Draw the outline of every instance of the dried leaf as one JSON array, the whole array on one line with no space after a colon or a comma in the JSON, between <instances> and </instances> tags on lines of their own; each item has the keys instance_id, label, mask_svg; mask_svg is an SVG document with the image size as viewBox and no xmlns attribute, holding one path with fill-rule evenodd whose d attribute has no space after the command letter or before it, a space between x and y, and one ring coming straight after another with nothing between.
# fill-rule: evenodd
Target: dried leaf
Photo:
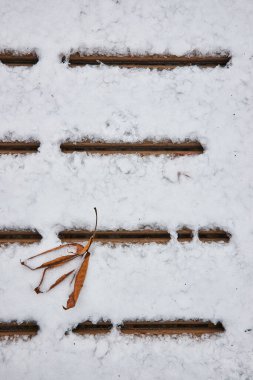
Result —
<instances>
[{"instance_id":1,"label":"dried leaf","mask_svg":"<svg viewBox=\"0 0 253 380\"><path fill-rule=\"evenodd\" d=\"M67 310L74 307L75 306L79 296L81 290L83 286L84 281L86 277L88 266L89 262L90 254L88 251L83 261L77 274L75 278L74 288L73 292L69 295L69 298L67 302L67 306L65 307L63 306L64 309Z\"/></svg>"},{"instance_id":2,"label":"dried leaf","mask_svg":"<svg viewBox=\"0 0 253 380\"><path fill-rule=\"evenodd\" d=\"M75 271L73 270L69 271L68 273L64 274L57 279L49 288L48 290L44 291L45 292L40 291L40 286L43 280L44 276L43 277L41 281L41 282L38 287L35 288L36 293L43 293L48 292L62 282L70 275ZM45 272L44 270L43 275Z\"/></svg>"},{"instance_id":3,"label":"dried leaf","mask_svg":"<svg viewBox=\"0 0 253 380\"><path fill-rule=\"evenodd\" d=\"M33 256L27 259L28 260L21 261L21 264L27 267L32 270L42 269L42 266L39 266L34 268L30 267L26 262L36 258L46 254L49 253L68 247L76 247L76 253L75 255L81 255L84 248L81 244L73 243L69 243L71 244L66 244L58 246L49 250L44 251L41 253ZM75 254L71 254L73 255ZM63 257L62 255L61 257Z\"/></svg>"},{"instance_id":4,"label":"dried leaf","mask_svg":"<svg viewBox=\"0 0 253 380\"><path fill-rule=\"evenodd\" d=\"M46 268L51 268L55 267L60 266L74 259L80 255L77 254L72 254L70 255L62 256L50 261L48 261L37 267L31 270L34 270ZM25 265L24 263L23 265Z\"/></svg>"},{"instance_id":5,"label":"dried leaf","mask_svg":"<svg viewBox=\"0 0 253 380\"><path fill-rule=\"evenodd\" d=\"M63 307L66 310L74 307L76 303L83 285L86 275L88 267L90 255L89 249L95 237L97 225L97 211L94 207L96 217L96 221L94 230L92 235L87 244L83 247L81 244L73 243L61 245L33 256L21 262L21 264L32 270L44 269L42 275L41 279L37 287L34 289L36 293L43 293L40 289L45 277L46 272L55 268L62 266L75 259L75 258L84 257L83 261L78 271L72 270L60 276L45 292L49 291L61 283L73 273L74 273L71 283L75 280L74 285L74 289L72 293L71 293L67 302L67 308ZM58 257L52 260L47 261L40 265L34 268L27 264L27 262L43 255L57 251L67 247L75 247L75 253Z\"/></svg>"}]
</instances>

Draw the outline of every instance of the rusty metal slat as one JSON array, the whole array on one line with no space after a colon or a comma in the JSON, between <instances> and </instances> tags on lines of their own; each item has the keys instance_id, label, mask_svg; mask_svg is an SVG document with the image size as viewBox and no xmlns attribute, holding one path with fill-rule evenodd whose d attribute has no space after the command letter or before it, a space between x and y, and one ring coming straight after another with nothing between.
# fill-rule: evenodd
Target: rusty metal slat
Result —
<instances>
[{"instance_id":1,"label":"rusty metal slat","mask_svg":"<svg viewBox=\"0 0 253 380\"><path fill-rule=\"evenodd\" d=\"M38 152L38 148L40 147L40 142L36 141L0 141L0 154L29 154Z\"/></svg>"},{"instance_id":2,"label":"rusty metal slat","mask_svg":"<svg viewBox=\"0 0 253 380\"><path fill-rule=\"evenodd\" d=\"M19 323L15 321L10 321L12 322L0 322L0 337L8 337L23 336L27 336L31 337L36 335L38 333L39 327L36 322L32 321L30 321Z\"/></svg>"},{"instance_id":3,"label":"rusty metal slat","mask_svg":"<svg viewBox=\"0 0 253 380\"><path fill-rule=\"evenodd\" d=\"M97 231L95 241L103 243L149 243L153 242L162 243L167 243L171 238L170 233L164 230L135 230L131 231L123 230L109 230L105 231ZM218 229L216 230L200 230L198 233L199 240L203 242L229 242L231 236L228 232ZM67 242L84 241L88 240L92 233L92 230L85 230L79 229L77 230L65 230L60 232L58 236L62 242ZM193 237L193 230L185 228L177 231L178 236L177 238L179 242L188 242L192 241Z\"/></svg>"},{"instance_id":4,"label":"rusty metal slat","mask_svg":"<svg viewBox=\"0 0 253 380\"><path fill-rule=\"evenodd\" d=\"M115 244L121 243L124 244L134 244L155 243L164 244L170 241L171 237L170 233L165 230L157 230L145 229L143 230L111 230L97 231L95 241L106 244L110 243ZM41 241L42 237L36 230L8 230L0 230L0 244L7 244L11 243L28 244L36 243ZM89 239L92 233L92 230L81 229L73 230L67 230L61 231L58 235L59 239L64 243L79 242L85 241ZM209 242L223 242L228 243L231 237L229 233L223 230L218 229L216 230L199 230L198 235L200 241L208 243ZM193 231L185 228L177 231L179 242L190 242L193 238Z\"/></svg>"},{"instance_id":5,"label":"rusty metal slat","mask_svg":"<svg viewBox=\"0 0 253 380\"><path fill-rule=\"evenodd\" d=\"M12 66L30 66L34 65L38 62L39 58L35 52L25 53L14 51L4 51L0 52L0 62L7 65Z\"/></svg>"},{"instance_id":6,"label":"rusty metal slat","mask_svg":"<svg viewBox=\"0 0 253 380\"><path fill-rule=\"evenodd\" d=\"M117 231L97 231L96 233L95 242L106 243L139 243L139 244L156 242L154 243L167 243L170 239L170 235L167 231L163 230L135 230L131 231L125 230L119 230ZM66 243L78 241L84 241L89 239L93 231L85 230L66 230L61 232L60 232L58 236L62 242L66 242Z\"/></svg>"},{"instance_id":7,"label":"rusty metal slat","mask_svg":"<svg viewBox=\"0 0 253 380\"><path fill-rule=\"evenodd\" d=\"M184 334L199 335L220 333L225 331L221 323L213 324L212 322L190 321L172 321L163 322L165 321L153 322L145 322L141 321L135 322L127 321L119 328L123 334L148 335L165 335Z\"/></svg>"},{"instance_id":8,"label":"rusty metal slat","mask_svg":"<svg viewBox=\"0 0 253 380\"><path fill-rule=\"evenodd\" d=\"M124 334L145 335L165 335L184 334L197 335L223 333L225 330L223 326L219 321L216 325L210 321L204 322L198 320L182 321L184 320L174 321L140 321L124 321L121 325L116 326L119 331ZM19 323L15 321L9 322L0 322L0 337L19 337L26 336L33 337L38 333L39 327L36 322L30 321ZM93 335L109 333L113 327L112 323L109 321L100 321L94 324L88 320L77 325L71 332L81 335L91 334Z\"/></svg>"},{"instance_id":9,"label":"rusty metal slat","mask_svg":"<svg viewBox=\"0 0 253 380\"><path fill-rule=\"evenodd\" d=\"M198 231L198 237L200 241L205 242L224 242L228 243L230 241L231 235L231 234L226 231L219 229L209 229L211 230L206 229L202 229Z\"/></svg>"},{"instance_id":10,"label":"rusty metal slat","mask_svg":"<svg viewBox=\"0 0 253 380\"><path fill-rule=\"evenodd\" d=\"M193 237L193 231L190 229L186 228L182 228L182 229L177 230L177 240L180 242L188 242L192 241Z\"/></svg>"},{"instance_id":11,"label":"rusty metal slat","mask_svg":"<svg viewBox=\"0 0 253 380\"><path fill-rule=\"evenodd\" d=\"M0 230L0 244L7 244L14 243L25 244L29 244L36 243L41 241L42 237L37 231L29 230Z\"/></svg>"},{"instance_id":12,"label":"rusty metal slat","mask_svg":"<svg viewBox=\"0 0 253 380\"><path fill-rule=\"evenodd\" d=\"M109 321L100 321L95 324L90 321L86 321L79 324L73 329L72 328L72 332L80 335L93 334L91 335L101 334L105 334L110 332L113 327L112 323Z\"/></svg>"},{"instance_id":13,"label":"rusty metal slat","mask_svg":"<svg viewBox=\"0 0 253 380\"><path fill-rule=\"evenodd\" d=\"M198 336L206 334L212 334L221 333L225 331L223 325L219 322L215 324L209 321L206 322L197 320L193 320L187 321L180 320L178 321L125 321L121 324L117 326L120 332L124 334L143 335L164 335L187 334ZM72 331L77 334L81 335L92 334L92 335L109 333L113 327L111 321L103 322L98 322L96 325L89 321L86 321L76 326Z\"/></svg>"},{"instance_id":14,"label":"rusty metal slat","mask_svg":"<svg viewBox=\"0 0 253 380\"><path fill-rule=\"evenodd\" d=\"M203 146L197 141L191 141L179 142L165 141L161 142L149 141L126 143L118 142L120 143L108 143L101 141L92 141L86 140L84 141L76 141L70 142L70 141L62 143L60 147L64 153L83 152L94 154L130 154L153 155L169 154L170 155L193 155L202 154L204 150Z\"/></svg>"},{"instance_id":15,"label":"rusty metal slat","mask_svg":"<svg viewBox=\"0 0 253 380\"><path fill-rule=\"evenodd\" d=\"M67 61L71 66L92 65L98 65L102 63L106 65L123 67L128 68L142 68L157 69L161 70L166 69L172 69L181 66L186 66L197 65L203 67L225 66L230 61L231 57L228 55L215 55L211 56L197 55L186 56L164 55L140 55L136 56L124 55L101 55L103 54L85 55L78 52L62 57L63 62Z\"/></svg>"},{"instance_id":16,"label":"rusty metal slat","mask_svg":"<svg viewBox=\"0 0 253 380\"><path fill-rule=\"evenodd\" d=\"M68 61L71 66L82 65L98 65L102 63L108 65L115 65L121 67L132 68L139 67L141 68L172 69L178 66L186 66L197 65L203 67L214 67L218 65L225 66L230 61L231 57L228 55L215 55L211 56L197 55L186 56L164 55L147 55L131 56L127 55L125 56L121 55L109 56L96 54L94 55L82 55L79 53L74 53L67 56L63 56L62 61ZM6 65L15 66L31 66L36 64L40 60L35 52L26 53L8 50L0 52L0 61Z\"/></svg>"},{"instance_id":17,"label":"rusty metal slat","mask_svg":"<svg viewBox=\"0 0 253 380\"><path fill-rule=\"evenodd\" d=\"M109 143L101 142L83 141L81 142L66 142L61 144L61 149L64 153L83 152L94 154L99 154L103 155L108 154L129 154L152 155L158 155L165 154L181 156L182 155L196 155L204 153L204 149L200 143L196 141L191 142L177 143L168 142L158 143L154 142L126 143ZM0 154L21 154L36 153L40 146L40 142L36 141L0 141Z\"/></svg>"},{"instance_id":18,"label":"rusty metal slat","mask_svg":"<svg viewBox=\"0 0 253 380\"><path fill-rule=\"evenodd\" d=\"M223 230L216 228L218 229L202 229L198 231L198 237L200 241L205 242L224 242L228 243L230 241L231 235L229 232ZM178 237L178 241L183 242L190 242L193 238L193 231L190 229L185 228L177 231Z\"/></svg>"}]
</instances>

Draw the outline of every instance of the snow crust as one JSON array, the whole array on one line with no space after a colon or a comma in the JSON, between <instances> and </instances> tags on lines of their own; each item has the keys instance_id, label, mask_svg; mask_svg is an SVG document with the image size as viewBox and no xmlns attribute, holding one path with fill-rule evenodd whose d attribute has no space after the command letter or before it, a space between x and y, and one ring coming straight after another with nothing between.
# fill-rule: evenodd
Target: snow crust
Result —
<instances>
[{"instance_id":1,"label":"snow crust","mask_svg":"<svg viewBox=\"0 0 253 380\"><path fill-rule=\"evenodd\" d=\"M1 247L0 286L1 305L0 320L36 320L41 328L38 336L29 341L0 342L0 375L1 379L131 379L204 379L249 380L253 378L252 354L253 330L252 276L253 264L252 192L253 96L252 86L253 28L253 4L251 0L129 1L59 1L0 0L0 49L36 50L40 58L39 63L31 68L11 68L0 64L0 139L38 139L41 143L39 154L28 156L1 156L0 163L1 228L36 228L44 237L40 244L24 247L16 245ZM69 287L65 283L46 295L37 295L32 291L39 280L39 273L26 270L19 261L58 244L57 234L61 229L77 227L93 228L93 206L98 208L100 229L158 227L172 231L172 241L165 245L125 246L110 247L94 244L86 282L75 309L64 312L61 306L66 303ZM59 60L60 53L68 53L72 49L85 52L122 53L156 53L187 54L195 49L203 54L229 51L232 56L231 64L227 68L201 69L194 67L178 68L172 71L129 70L103 66L95 67L69 68ZM222 322L227 331L222 336L201 339L160 337L146 338L121 336L116 330L104 337L87 337L65 336L64 332L83 320L89 319L96 323L100 318L109 319L115 324L125 319L202 319ZM183 158L124 156L95 156L79 153L66 155L60 152L59 144L67 138L79 139L84 137L114 141L137 141L145 139L199 140L206 148L204 155ZM229 244L203 244L195 237L192 243L179 244L175 238L175 231L184 224L196 230L201 227L221 227L233 234Z\"/></svg>"}]
</instances>

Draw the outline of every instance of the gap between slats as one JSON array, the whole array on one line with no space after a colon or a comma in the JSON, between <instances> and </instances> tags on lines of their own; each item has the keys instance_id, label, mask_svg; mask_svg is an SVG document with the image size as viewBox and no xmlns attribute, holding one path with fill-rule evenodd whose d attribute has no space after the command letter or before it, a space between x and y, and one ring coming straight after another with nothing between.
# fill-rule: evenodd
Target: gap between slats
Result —
<instances>
[{"instance_id":1,"label":"gap between slats","mask_svg":"<svg viewBox=\"0 0 253 380\"><path fill-rule=\"evenodd\" d=\"M144 229L142 230L117 230L97 231L95 241L104 244L135 244L154 243L165 244L170 241L171 237L169 232L165 230L158 230ZM42 237L37 231L31 230L0 230L0 244L8 244L12 243L27 244L37 243L41 241ZM231 235L226 231L216 228L218 229L200 229L197 233L198 237L201 242L223 242L228 243L231 237ZM63 230L58 235L59 239L64 243L81 242L86 241L90 238L92 231L88 230ZM177 238L179 242L191 242L194 234L192 230L187 228L184 228L177 231Z\"/></svg>"},{"instance_id":2,"label":"gap between slats","mask_svg":"<svg viewBox=\"0 0 253 380\"><path fill-rule=\"evenodd\" d=\"M23 244L31 244L40 242L42 239L42 237L37 231L33 230L0 230L0 244L10 244L14 243Z\"/></svg>"},{"instance_id":3,"label":"gap between slats","mask_svg":"<svg viewBox=\"0 0 253 380\"><path fill-rule=\"evenodd\" d=\"M174 321L154 321L139 320L135 321L125 321L121 324L117 326L118 330L123 334L140 335L163 335L186 334L196 335L211 334L221 333L225 331L223 325L219 322L215 324L209 321L193 320L186 321L182 320ZM91 334L105 334L110 332L113 327L112 323L109 321L105 322L100 320L96 325L89 321L87 321L77 325L72 331L76 334L82 335Z\"/></svg>"},{"instance_id":4,"label":"gap between slats","mask_svg":"<svg viewBox=\"0 0 253 380\"><path fill-rule=\"evenodd\" d=\"M221 333L225 331L223 325L219 322L215 324L209 321L206 322L198 320L182 321L184 320L172 321L152 321L138 320L136 321L125 321L121 324L117 326L118 330L123 334L140 335L170 335L187 334L194 335L198 336L206 334L212 334ZM103 321L96 324L91 323L90 321L85 321L87 322L80 323L77 327L72 330L75 333L80 335L93 334L105 334L110 332L113 326L109 321L105 322Z\"/></svg>"},{"instance_id":5,"label":"gap between slats","mask_svg":"<svg viewBox=\"0 0 253 380\"><path fill-rule=\"evenodd\" d=\"M20 323L19 323L15 321L10 321L12 322L0 322L0 338L6 337L25 336L31 337L36 336L39 330L39 327L36 322L32 321L28 321Z\"/></svg>"},{"instance_id":6,"label":"gap between slats","mask_svg":"<svg viewBox=\"0 0 253 380\"><path fill-rule=\"evenodd\" d=\"M204 150L203 146L198 141L174 142L169 141L157 142L147 141L136 143L111 143L101 142L84 141L80 142L66 142L59 145L63 153L84 152L94 154L106 155L111 154L127 154L150 155L160 155L162 154L179 156L188 155L195 155L202 154ZM0 141L0 154L29 154L38 152L40 145L40 141Z\"/></svg>"},{"instance_id":7,"label":"gap between slats","mask_svg":"<svg viewBox=\"0 0 253 380\"><path fill-rule=\"evenodd\" d=\"M93 65L105 64L106 65L130 68L157 69L159 70L168 69L173 69L179 66L189 66L196 65L202 67L207 67L226 66L232 57L228 54L200 55L194 54L185 56L165 55L157 55L159 54L151 55L117 55L111 56L95 54L91 55L83 55L78 52L66 56L62 55L61 56L62 63L66 61L72 66ZM11 66L31 66L36 64L39 60L38 56L35 51L26 53L10 50L7 50L0 52L0 61L4 64Z\"/></svg>"},{"instance_id":8,"label":"gap between slats","mask_svg":"<svg viewBox=\"0 0 253 380\"><path fill-rule=\"evenodd\" d=\"M16 51L7 50L5 51L0 52L0 62L6 65L11 66L31 66L36 64L39 60L38 55L34 52L24 53Z\"/></svg>"},{"instance_id":9,"label":"gap between slats","mask_svg":"<svg viewBox=\"0 0 253 380\"><path fill-rule=\"evenodd\" d=\"M110 231L97 231L94 242L107 243L111 243L115 244L120 243L126 244L129 243L131 244L138 243L142 244L147 243L167 243L170 239L170 235L167 231L161 230L152 230L148 229L146 230L134 230L130 231L126 230ZM91 235L92 231L86 230L67 230L59 233L58 237L62 242L66 242L85 241L89 239Z\"/></svg>"},{"instance_id":10,"label":"gap between slats","mask_svg":"<svg viewBox=\"0 0 253 380\"><path fill-rule=\"evenodd\" d=\"M38 150L40 146L40 142L38 141L0 141L0 154L29 154L38 152Z\"/></svg>"},{"instance_id":11,"label":"gap between slats","mask_svg":"<svg viewBox=\"0 0 253 380\"><path fill-rule=\"evenodd\" d=\"M207 67L226 66L231 58L229 55L215 54L217 55L198 55L194 54L186 56L164 55L131 55L101 55L97 54L91 55L85 55L79 52L78 52L62 57L62 62L68 62L70 66L97 65L104 64L104 65L128 68L159 69L157 70L172 69L179 67L196 65L202 67Z\"/></svg>"},{"instance_id":12,"label":"gap between slats","mask_svg":"<svg viewBox=\"0 0 253 380\"><path fill-rule=\"evenodd\" d=\"M182 320L174 321L155 321L138 320L134 321L124 321L121 325L115 326L122 334L141 335L169 335L188 334L198 336L206 334L212 334L223 333L225 330L222 324L219 322L215 324L209 321L193 320L186 321ZM39 327L37 323L33 321L29 321L18 323L15 321L10 322L0 322L0 338L11 337L24 337L22 336L33 337L38 333ZM78 324L72 331L73 333L81 335L86 335L90 334L95 335L108 333L112 330L113 326L110 321L100 321L95 324L89 321ZM65 333L68 334L69 330Z\"/></svg>"},{"instance_id":13,"label":"gap between slats","mask_svg":"<svg viewBox=\"0 0 253 380\"><path fill-rule=\"evenodd\" d=\"M156 322L142 321L125 321L120 327L120 331L125 334L134 334L157 335L161 335L165 334L169 335L178 334L188 334L195 335L212 334L224 332L225 330L221 323L213 324L212 322L192 321L160 321Z\"/></svg>"},{"instance_id":14,"label":"gap between slats","mask_svg":"<svg viewBox=\"0 0 253 380\"><path fill-rule=\"evenodd\" d=\"M179 142L165 141L157 142L147 141L128 143L110 143L102 141L92 141L87 140L83 141L64 142L60 146L62 152L67 153L80 152L84 152L92 154L99 154L103 155L108 154L128 154L151 155L158 155L165 154L181 156L184 155L195 155L202 154L204 150L203 146L197 141L191 141Z\"/></svg>"},{"instance_id":15,"label":"gap between slats","mask_svg":"<svg viewBox=\"0 0 253 380\"><path fill-rule=\"evenodd\" d=\"M140 243L140 244L153 242L166 244L171 238L170 233L163 230L135 230L131 231L123 230L117 231L97 231L95 241L106 244L107 243ZM226 231L216 228L218 229L202 229L197 232L198 237L201 242L229 242L231 235ZM62 242L67 243L78 241L80 242L88 240L91 235L92 231L86 230L66 230L61 232L60 232L58 236ZM190 242L193 238L193 230L185 228L177 231L177 239L181 242Z\"/></svg>"}]
</instances>

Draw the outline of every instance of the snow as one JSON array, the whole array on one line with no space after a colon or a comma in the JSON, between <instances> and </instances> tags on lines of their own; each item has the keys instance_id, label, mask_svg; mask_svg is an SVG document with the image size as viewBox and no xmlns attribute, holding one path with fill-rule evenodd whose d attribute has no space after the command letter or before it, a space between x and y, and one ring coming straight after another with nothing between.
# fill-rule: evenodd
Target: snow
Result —
<instances>
[{"instance_id":1,"label":"snow","mask_svg":"<svg viewBox=\"0 0 253 380\"><path fill-rule=\"evenodd\" d=\"M31 68L0 66L0 139L37 139L41 142L40 153L27 156L1 156L0 163L1 228L36 228L43 236L42 243L31 246L13 245L1 248L0 288L1 302L0 320L36 320L41 327L38 336L29 341L1 342L0 373L2 379L110 379L249 379L253 378L252 353L253 323L252 288L253 283L252 174L252 108L253 4L250 0L218 1L103 1L1 1L0 49L37 50L40 62ZM167 229L174 236L177 229L185 225L196 231L202 227L220 227L232 233L230 244L203 244L195 237L192 243L179 244L174 237L167 245L104 246L94 243L86 282L75 309L63 311L70 290L67 284L62 284L50 293L38 295L31 291L39 281L40 273L20 266L20 260L60 244L56 234L64 228L80 227L93 229L95 205L98 209L99 229L155 227ZM194 67L178 68L172 71L129 70L103 66L95 67L69 68L59 60L60 54L69 52L72 48L88 52L186 54L195 49L203 53L230 51L233 61L227 68L201 69ZM95 322L101 318L110 319L115 325L125 319L203 319L222 322L227 330L223 336L197 339L189 337L133 337L120 335L116 330L105 336L91 337L65 336L64 332L83 320L89 319ZM79 139L84 137L114 141L138 141L144 139L198 139L206 148L204 155L182 158L126 156L95 156L82 153L62 154L58 145L68 138Z\"/></svg>"}]
</instances>

